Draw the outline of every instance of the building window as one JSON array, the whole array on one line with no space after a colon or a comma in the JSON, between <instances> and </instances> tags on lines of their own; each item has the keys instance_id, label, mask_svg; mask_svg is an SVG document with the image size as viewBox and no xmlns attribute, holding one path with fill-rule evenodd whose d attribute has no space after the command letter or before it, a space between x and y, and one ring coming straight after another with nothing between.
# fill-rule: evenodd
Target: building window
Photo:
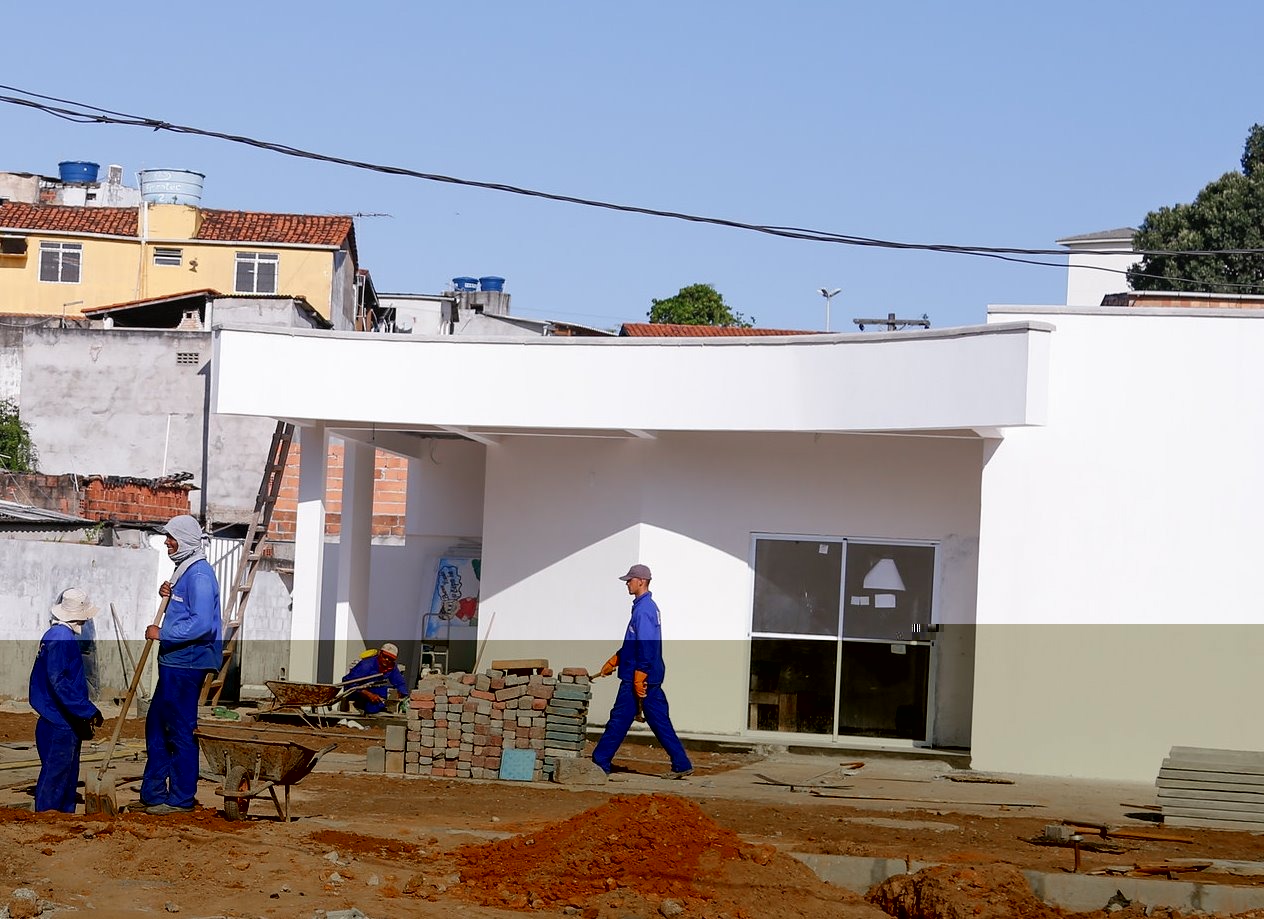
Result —
<instances>
[{"instance_id":1,"label":"building window","mask_svg":"<svg viewBox=\"0 0 1264 919\"><path fill-rule=\"evenodd\" d=\"M77 243L40 242L40 281L58 283L79 283L81 274L82 245Z\"/></svg>"},{"instance_id":2,"label":"building window","mask_svg":"<svg viewBox=\"0 0 1264 919\"><path fill-rule=\"evenodd\" d=\"M182 263L182 249L178 248L173 248L155 247L153 257L153 262L155 266L172 266L179 267Z\"/></svg>"},{"instance_id":3,"label":"building window","mask_svg":"<svg viewBox=\"0 0 1264 919\"><path fill-rule=\"evenodd\" d=\"M235 293L258 294L276 294L278 289L277 283L279 258L277 254L249 252L240 252L236 254Z\"/></svg>"},{"instance_id":4,"label":"building window","mask_svg":"<svg viewBox=\"0 0 1264 919\"><path fill-rule=\"evenodd\" d=\"M926 740L929 729L930 676L936 631L933 620L936 547L930 544L863 542L842 537L809 538L770 535L754 537L754 588L750 648L749 730Z\"/></svg>"}]
</instances>

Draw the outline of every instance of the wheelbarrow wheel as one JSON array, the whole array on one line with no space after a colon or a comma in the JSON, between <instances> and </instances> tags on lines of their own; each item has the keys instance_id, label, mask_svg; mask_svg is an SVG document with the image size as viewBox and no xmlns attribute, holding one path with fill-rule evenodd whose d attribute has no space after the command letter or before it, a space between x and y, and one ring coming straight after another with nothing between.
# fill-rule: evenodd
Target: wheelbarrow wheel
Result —
<instances>
[{"instance_id":1,"label":"wheelbarrow wheel","mask_svg":"<svg viewBox=\"0 0 1264 919\"><path fill-rule=\"evenodd\" d=\"M232 796L233 792L249 791L250 779L246 769L239 765L229 766L224 780L223 789L225 793L224 800L224 807L225 815L228 820L241 820L247 818L250 798Z\"/></svg>"}]
</instances>

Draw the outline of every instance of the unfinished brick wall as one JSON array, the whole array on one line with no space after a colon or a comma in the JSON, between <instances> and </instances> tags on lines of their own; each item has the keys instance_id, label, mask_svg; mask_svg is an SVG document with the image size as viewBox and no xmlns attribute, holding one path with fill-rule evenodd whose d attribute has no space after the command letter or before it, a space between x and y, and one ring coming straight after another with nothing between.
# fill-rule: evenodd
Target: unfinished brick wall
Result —
<instances>
[{"instance_id":1,"label":"unfinished brick wall","mask_svg":"<svg viewBox=\"0 0 1264 919\"><path fill-rule=\"evenodd\" d=\"M372 536L404 538L405 534L408 460L384 451L375 451ZM269 533L270 540L289 541L294 539L298 498L300 444L296 438L291 447ZM339 535L341 526L341 502L343 482L344 450L341 442L328 447L325 498L327 535Z\"/></svg>"},{"instance_id":2,"label":"unfinished brick wall","mask_svg":"<svg viewBox=\"0 0 1264 919\"><path fill-rule=\"evenodd\" d=\"M191 474L180 473L160 479L144 479L115 476L42 475L38 474L8 474L0 485L0 496L7 500L94 520L130 523L152 523L165 522L174 516L190 513Z\"/></svg>"},{"instance_id":3,"label":"unfinished brick wall","mask_svg":"<svg viewBox=\"0 0 1264 919\"><path fill-rule=\"evenodd\" d=\"M550 780L558 759L580 757L584 749L591 688L586 669L568 667L555 676L549 668L527 675L491 669L477 675L459 673L425 676L410 696L404 763L406 773L465 778L499 778L504 749L536 750L533 781Z\"/></svg>"}]
</instances>

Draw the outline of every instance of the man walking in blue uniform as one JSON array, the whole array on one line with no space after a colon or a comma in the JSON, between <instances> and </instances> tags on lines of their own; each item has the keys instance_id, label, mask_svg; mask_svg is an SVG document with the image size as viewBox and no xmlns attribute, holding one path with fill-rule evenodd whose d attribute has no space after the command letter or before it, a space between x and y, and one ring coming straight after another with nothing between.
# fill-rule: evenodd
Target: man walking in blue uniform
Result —
<instances>
[{"instance_id":1,"label":"man walking in blue uniform","mask_svg":"<svg viewBox=\"0 0 1264 919\"><path fill-rule=\"evenodd\" d=\"M398 650L394 643L388 642L375 652L366 652L344 677L342 682L355 684L361 687L358 691L350 694L349 700L366 714L376 714L384 711L386 706L386 695L392 687L403 697L408 697L408 685L396 665Z\"/></svg>"},{"instance_id":2,"label":"man walking in blue uniform","mask_svg":"<svg viewBox=\"0 0 1264 919\"><path fill-rule=\"evenodd\" d=\"M662 650L660 611L649 590L651 571L646 565L635 564L621 578L633 600L631 616L622 647L601 667L600 676L608 676L616 671L621 683L604 732L592 754L593 761L608 774L612 771L612 761L634 720L640 712L671 760L671 772L665 777L682 779L692 773L693 766L671 723L667 699L662 688L665 672Z\"/></svg>"},{"instance_id":3,"label":"man walking in blue uniform","mask_svg":"<svg viewBox=\"0 0 1264 919\"><path fill-rule=\"evenodd\" d=\"M199 771L199 752L194 734L197 724L197 707L202 684L208 672L219 671L222 655L219 585L204 553L201 527L191 515L179 515L163 526L168 554L177 566L170 580L160 586L159 595L169 600L161 626L148 625L145 639L159 641L158 680L146 720L147 760L141 787L141 805L146 813L158 815L193 811Z\"/></svg>"},{"instance_id":4,"label":"man walking in blue uniform","mask_svg":"<svg viewBox=\"0 0 1264 919\"><path fill-rule=\"evenodd\" d=\"M104 723L100 710L90 701L79 640L83 625L98 611L83 590L71 588L63 592L58 604L50 608L51 626L42 637L29 682L29 702L39 715L35 730L36 744L41 766L35 789L35 811L75 812L82 740L93 737L93 729Z\"/></svg>"}]
</instances>

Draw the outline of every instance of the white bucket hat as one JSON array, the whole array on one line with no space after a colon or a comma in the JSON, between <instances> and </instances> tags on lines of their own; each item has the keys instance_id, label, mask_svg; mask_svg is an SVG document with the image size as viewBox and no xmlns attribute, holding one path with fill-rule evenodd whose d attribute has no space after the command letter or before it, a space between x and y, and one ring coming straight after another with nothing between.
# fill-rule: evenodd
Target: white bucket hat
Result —
<instances>
[{"instance_id":1,"label":"white bucket hat","mask_svg":"<svg viewBox=\"0 0 1264 919\"><path fill-rule=\"evenodd\" d=\"M51 615L64 622L82 622L91 619L98 611L98 607L91 604L85 591L77 588L68 588L62 594L59 603L50 608Z\"/></svg>"}]
</instances>

